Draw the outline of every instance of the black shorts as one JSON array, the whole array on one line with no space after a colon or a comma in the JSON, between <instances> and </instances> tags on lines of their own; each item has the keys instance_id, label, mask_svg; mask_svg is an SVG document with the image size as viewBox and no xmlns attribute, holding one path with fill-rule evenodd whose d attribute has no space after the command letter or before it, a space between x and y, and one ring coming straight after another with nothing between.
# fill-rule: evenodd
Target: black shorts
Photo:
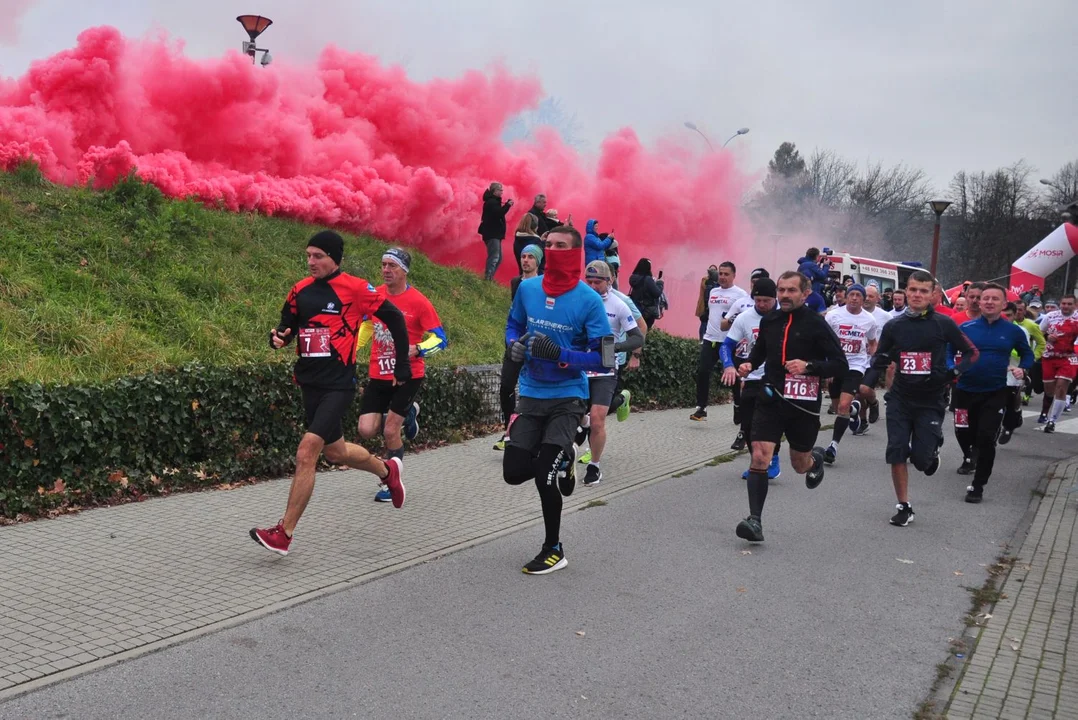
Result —
<instances>
[{"instance_id":1,"label":"black shorts","mask_svg":"<svg viewBox=\"0 0 1078 720\"><path fill-rule=\"evenodd\" d=\"M778 444L784 434L792 450L799 452L810 452L816 444L820 425L819 413L812 414L783 400L773 399L765 399L765 394L762 390L756 401L753 413L751 436L753 442L766 442Z\"/></svg>"},{"instance_id":2,"label":"black shorts","mask_svg":"<svg viewBox=\"0 0 1078 720\"><path fill-rule=\"evenodd\" d=\"M384 414L391 411L402 417L406 416L423 383L424 378L414 378L396 386L389 380L370 379L363 393L361 404L360 415L373 414Z\"/></svg>"},{"instance_id":3,"label":"black shorts","mask_svg":"<svg viewBox=\"0 0 1078 720\"><path fill-rule=\"evenodd\" d=\"M889 465L903 464L911 460L916 468L923 471L928 466L943 443L943 423L947 408L946 396L943 391L924 397L911 398L891 390L883 397L886 404L887 445L885 459Z\"/></svg>"},{"instance_id":4,"label":"black shorts","mask_svg":"<svg viewBox=\"0 0 1078 720\"><path fill-rule=\"evenodd\" d=\"M857 370L849 370L846 375L842 378L841 385L841 393L857 396L865 373Z\"/></svg>"},{"instance_id":5,"label":"black shorts","mask_svg":"<svg viewBox=\"0 0 1078 720\"><path fill-rule=\"evenodd\" d=\"M589 377L589 406L597 405L603 407L610 407L615 393L618 386L618 379L617 375Z\"/></svg>"},{"instance_id":6,"label":"black shorts","mask_svg":"<svg viewBox=\"0 0 1078 720\"><path fill-rule=\"evenodd\" d=\"M304 405L307 431L320 437L328 446L343 437L343 419L355 398L355 389L333 390L311 387L301 387L302 396Z\"/></svg>"},{"instance_id":7,"label":"black shorts","mask_svg":"<svg viewBox=\"0 0 1078 720\"><path fill-rule=\"evenodd\" d=\"M541 445L547 444L562 448L568 448L573 444L579 424L587 410L586 401L578 398L544 399L521 397L517 405L517 417L510 429L510 445L529 452L534 455L538 454Z\"/></svg>"}]
</instances>

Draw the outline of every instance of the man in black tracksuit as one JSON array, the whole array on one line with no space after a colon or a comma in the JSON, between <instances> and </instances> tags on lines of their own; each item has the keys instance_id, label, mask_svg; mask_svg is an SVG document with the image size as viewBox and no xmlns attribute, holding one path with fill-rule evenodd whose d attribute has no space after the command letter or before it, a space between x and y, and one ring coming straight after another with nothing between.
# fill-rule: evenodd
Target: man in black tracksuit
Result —
<instances>
[{"instance_id":1,"label":"man in black tracksuit","mask_svg":"<svg viewBox=\"0 0 1078 720\"><path fill-rule=\"evenodd\" d=\"M950 318L936 312L931 305L932 291L937 284L931 273L916 270L909 278L906 289L907 311L884 326L872 364L862 382L871 388L892 363L896 364L894 382L885 397L888 441L885 460L890 466L897 499L897 512L889 521L895 526L906 526L915 517L908 496L908 461L912 460L915 467L930 477L940 465L939 452L944 440L942 425L947 407L947 391L954 377L969 368L978 358L978 351ZM953 370L948 367L947 356L955 351L962 352L961 362Z\"/></svg>"},{"instance_id":2,"label":"man in black tracksuit","mask_svg":"<svg viewBox=\"0 0 1078 720\"><path fill-rule=\"evenodd\" d=\"M824 449L815 446L820 424L820 394L821 378L845 375L848 371L847 359L834 332L822 316L804 305L812 289L810 279L795 270L780 275L777 287L779 308L761 320L757 339L748 361L739 366L738 374L744 377L766 361L763 385L755 406L752 430L752 458L747 481L750 515L738 524L736 531L738 537L754 542L763 542L761 516L768 489L767 470L776 445L784 433L789 443L791 464L795 472L806 475L806 484L809 489L817 488L824 476Z\"/></svg>"}]
</instances>

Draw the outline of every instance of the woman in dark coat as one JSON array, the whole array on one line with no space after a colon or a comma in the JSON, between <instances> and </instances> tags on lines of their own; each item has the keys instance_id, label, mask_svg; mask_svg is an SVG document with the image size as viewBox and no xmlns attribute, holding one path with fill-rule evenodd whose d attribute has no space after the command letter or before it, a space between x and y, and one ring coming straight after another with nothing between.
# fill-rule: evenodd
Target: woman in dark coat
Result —
<instances>
[{"instance_id":1,"label":"woman in dark coat","mask_svg":"<svg viewBox=\"0 0 1078 720\"><path fill-rule=\"evenodd\" d=\"M498 182L493 182L483 194L483 203L482 216L478 231L487 249L487 257L485 269L485 277L488 281L493 279L501 260L501 244L505 237L506 231L506 216L513 204L513 200L501 201L503 186Z\"/></svg>"},{"instance_id":2,"label":"woman in dark coat","mask_svg":"<svg viewBox=\"0 0 1078 720\"><path fill-rule=\"evenodd\" d=\"M643 257L637 264L630 277L630 284L631 288L630 297L638 307L649 330L651 329L660 312L660 300L663 291L664 281L660 278L656 280L652 275L652 267L649 259Z\"/></svg>"}]
</instances>

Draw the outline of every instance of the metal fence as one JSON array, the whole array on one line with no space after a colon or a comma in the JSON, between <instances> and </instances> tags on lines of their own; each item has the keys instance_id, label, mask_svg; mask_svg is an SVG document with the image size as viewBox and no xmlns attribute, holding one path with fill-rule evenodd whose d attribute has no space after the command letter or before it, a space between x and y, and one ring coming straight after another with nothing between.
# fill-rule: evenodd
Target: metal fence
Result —
<instances>
[{"instance_id":1,"label":"metal fence","mask_svg":"<svg viewBox=\"0 0 1078 720\"><path fill-rule=\"evenodd\" d=\"M484 365L460 366L456 368L467 373L470 381L477 382L481 401L481 415L476 421L482 424L499 425L503 422L500 403L500 389L501 365Z\"/></svg>"}]
</instances>

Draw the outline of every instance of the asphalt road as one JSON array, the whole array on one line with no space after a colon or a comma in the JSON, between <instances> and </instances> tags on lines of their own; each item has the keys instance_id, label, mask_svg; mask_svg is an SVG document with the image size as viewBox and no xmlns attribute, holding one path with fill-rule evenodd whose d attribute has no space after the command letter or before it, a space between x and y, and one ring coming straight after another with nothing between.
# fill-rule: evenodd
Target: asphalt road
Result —
<instances>
[{"instance_id":1,"label":"asphalt road","mask_svg":"<svg viewBox=\"0 0 1078 720\"><path fill-rule=\"evenodd\" d=\"M642 488L566 517L562 531L570 566L548 577L529 577L518 569L540 549L541 528L527 529L331 596L23 696L0 706L0 718L267 718L320 717L405 718L906 718L924 697L970 602L964 586L980 584L1029 506L1033 489L1050 463L1074 453L1069 433L1044 436L1027 425L1001 453L983 505L964 504L965 478L954 474L960 461L952 435L945 446L943 467L934 479L911 473L914 525L898 529L887 524L895 504L883 456L883 423L863 438L846 437L838 462L815 492L789 471L773 484L764 516L765 544L754 547L734 537L734 526L747 512L741 472L748 457ZM477 482L475 501L482 504L484 493L530 492L492 479Z\"/></svg>"}]
</instances>

